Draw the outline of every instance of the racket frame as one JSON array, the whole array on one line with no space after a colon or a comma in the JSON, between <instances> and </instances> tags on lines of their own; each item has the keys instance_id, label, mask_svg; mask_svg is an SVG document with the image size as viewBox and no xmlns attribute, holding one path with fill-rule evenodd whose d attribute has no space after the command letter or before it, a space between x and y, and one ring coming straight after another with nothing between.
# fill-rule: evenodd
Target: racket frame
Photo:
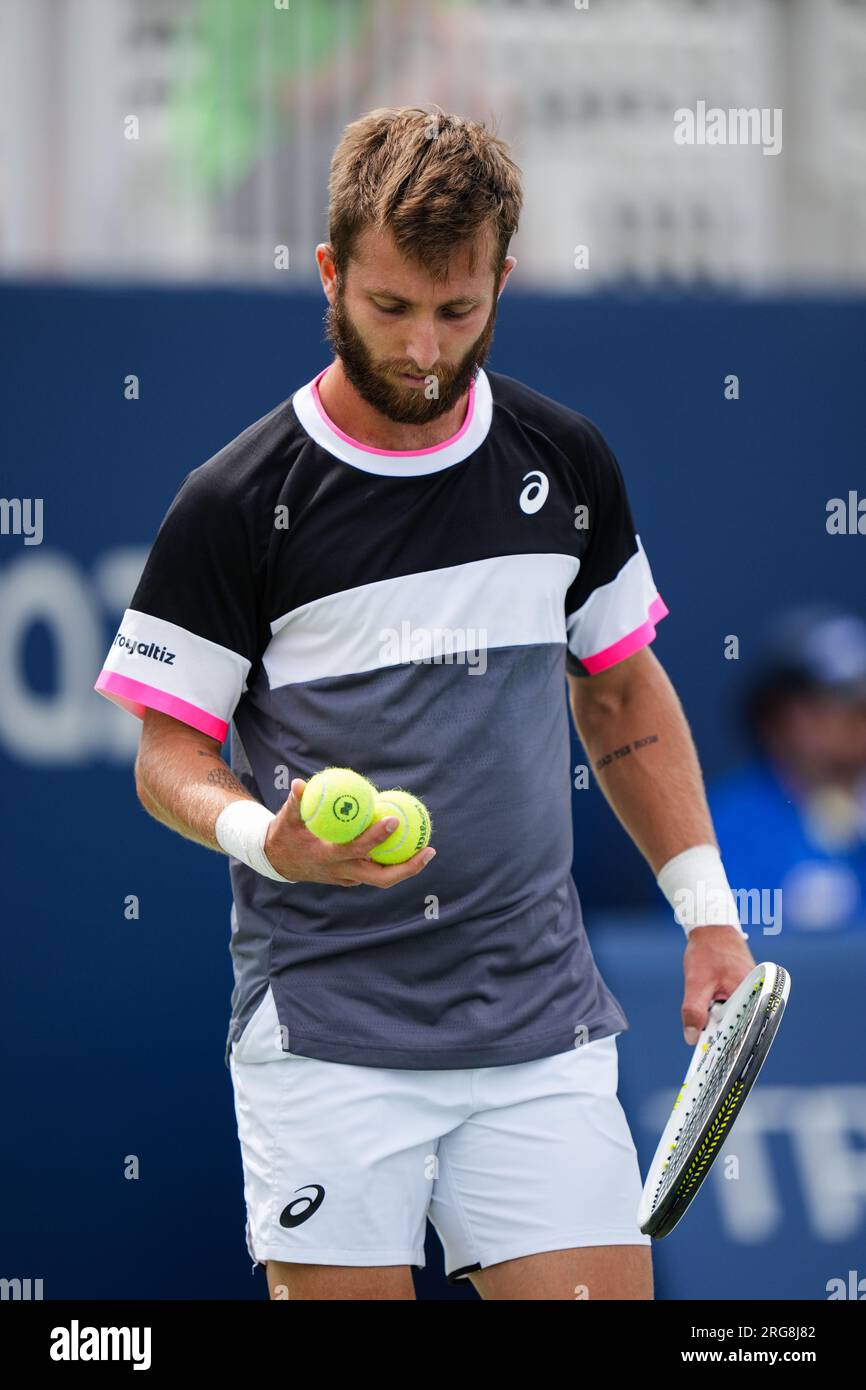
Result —
<instances>
[{"instance_id":1,"label":"racket frame","mask_svg":"<svg viewBox=\"0 0 866 1390\"><path fill-rule=\"evenodd\" d=\"M638 1223L642 1232L658 1240L671 1232L684 1214L707 1175L768 1054L783 1015L790 988L790 977L783 967L765 961L751 970L727 1001L714 1001L709 1011L708 1024L699 1037L686 1074L650 1166L638 1212ZM679 1174L659 1201L658 1195L664 1177L679 1148L684 1130L715 1058L724 1050L726 1036L738 1011L757 990L758 997L753 1016L737 1048L736 1056L718 1103L710 1109L691 1148L685 1151Z\"/></svg>"}]
</instances>

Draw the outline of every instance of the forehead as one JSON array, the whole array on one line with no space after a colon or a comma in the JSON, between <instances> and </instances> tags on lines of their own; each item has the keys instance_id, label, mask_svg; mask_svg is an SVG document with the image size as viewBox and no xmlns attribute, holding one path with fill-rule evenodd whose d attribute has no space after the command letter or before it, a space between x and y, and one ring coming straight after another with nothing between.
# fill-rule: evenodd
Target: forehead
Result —
<instances>
[{"instance_id":1,"label":"forehead","mask_svg":"<svg viewBox=\"0 0 866 1390\"><path fill-rule=\"evenodd\" d=\"M445 278L434 279L420 261L406 256L398 247L390 229L363 228L355 237L347 275L362 287L375 285L378 289L389 289L396 295L410 299L447 295L453 298L460 294L477 295L489 289L493 273L494 235L488 224L471 241L458 244L449 258Z\"/></svg>"}]
</instances>

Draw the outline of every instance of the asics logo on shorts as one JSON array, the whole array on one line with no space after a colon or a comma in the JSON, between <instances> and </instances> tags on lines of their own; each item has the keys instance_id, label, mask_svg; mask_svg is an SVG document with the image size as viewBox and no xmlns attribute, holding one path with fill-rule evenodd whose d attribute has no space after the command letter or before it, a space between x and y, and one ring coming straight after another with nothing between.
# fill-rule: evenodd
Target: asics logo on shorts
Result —
<instances>
[{"instance_id":1,"label":"asics logo on shorts","mask_svg":"<svg viewBox=\"0 0 866 1390\"><path fill-rule=\"evenodd\" d=\"M306 1189L315 1192L315 1197L304 1196L293 1199L283 1210L279 1219L280 1225L285 1228L290 1228L298 1226L311 1217L314 1213L320 1207L325 1195L325 1189L319 1184L307 1184ZM295 1191L302 1192L305 1188L300 1188Z\"/></svg>"}]
</instances>

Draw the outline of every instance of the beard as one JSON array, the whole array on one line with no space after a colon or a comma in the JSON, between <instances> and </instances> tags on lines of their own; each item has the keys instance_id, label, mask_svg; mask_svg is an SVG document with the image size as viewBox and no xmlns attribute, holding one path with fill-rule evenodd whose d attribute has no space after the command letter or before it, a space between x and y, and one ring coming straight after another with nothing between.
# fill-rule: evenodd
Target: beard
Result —
<instances>
[{"instance_id":1,"label":"beard","mask_svg":"<svg viewBox=\"0 0 866 1390\"><path fill-rule=\"evenodd\" d=\"M489 317L481 333L456 366L441 364L423 375L436 378L438 393L430 400L427 395L428 386L412 388L395 379L401 370L422 376L414 365L395 364L388 368L376 364L346 311L342 294L338 291L334 304L328 306L325 321L327 338L334 352L341 360L346 377L369 405L393 422L410 425L423 425L436 419L453 408L464 394L486 360L492 343L498 300L494 301Z\"/></svg>"}]
</instances>

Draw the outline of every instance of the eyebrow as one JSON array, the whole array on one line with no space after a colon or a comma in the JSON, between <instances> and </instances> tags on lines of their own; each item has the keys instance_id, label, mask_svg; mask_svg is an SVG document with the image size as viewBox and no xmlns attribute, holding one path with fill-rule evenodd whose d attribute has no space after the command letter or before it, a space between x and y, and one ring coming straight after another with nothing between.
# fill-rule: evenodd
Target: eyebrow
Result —
<instances>
[{"instance_id":1,"label":"eyebrow","mask_svg":"<svg viewBox=\"0 0 866 1390\"><path fill-rule=\"evenodd\" d=\"M368 296L376 296L392 300L401 304L409 305L411 301L407 300L389 289L373 287L366 291ZM459 295L442 302L438 307L445 307L460 304L476 306L482 302L481 298L467 295Z\"/></svg>"}]
</instances>

